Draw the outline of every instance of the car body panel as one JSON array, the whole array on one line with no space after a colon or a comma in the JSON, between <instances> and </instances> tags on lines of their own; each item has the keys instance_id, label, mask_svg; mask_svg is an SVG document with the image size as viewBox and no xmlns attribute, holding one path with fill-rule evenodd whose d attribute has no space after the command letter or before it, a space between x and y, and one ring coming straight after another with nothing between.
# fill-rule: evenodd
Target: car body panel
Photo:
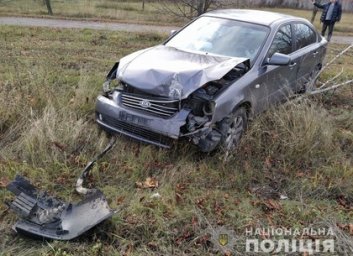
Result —
<instances>
[{"instance_id":1,"label":"car body panel","mask_svg":"<svg viewBox=\"0 0 353 256\"><path fill-rule=\"evenodd\" d=\"M205 14L200 17L215 17L221 19L232 19L237 21L258 24L269 30L268 34L257 55L250 63L250 59L215 55L199 52L192 52L169 47L164 44L136 52L120 60L116 74L116 78L124 83L124 86L132 87L136 96L128 96L133 98L133 105L124 103L125 89L114 89L106 95L98 97L96 107L98 124L105 129L114 133L121 133L142 141L165 147L167 144L158 141L158 135L174 139L182 137L188 137L196 144L213 132L217 133L217 126L233 111L242 106L246 107L250 118L276 104L284 101L299 91L303 83L310 78L317 67L321 67L326 51L327 42L307 20L287 15L251 10L217 10ZM290 59L289 65L272 65L268 64L270 48L276 34L282 26L290 24L292 31L292 39L295 43L296 35L293 28L296 23L305 24L313 30L317 36L316 42L298 50L295 49L296 45L292 43L292 51L287 55ZM178 111L167 116L156 116L150 108L150 102L158 102L162 96L159 107L170 109L163 100L174 99L179 99ZM210 84L220 86L215 94L211 96L204 94ZM195 103L202 103L202 113L196 113ZM232 80L228 81L226 77L233 72L240 73ZM105 117L113 118L114 122L106 122ZM170 37L178 36L178 31ZM211 110L205 111L208 106ZM123 127L126 123L128 128Z\"/></svg>"},{"instance_id":2,"label":"car body panel","mask_svg":"<svg viewBox=\"0 0 353 256\"><path fill-rule=\"evenodd\" d=\"M207 55L187 52L163 45L159 45L134 55L132 59L130 55L120 61L117 73L118 78L126 83L131 85L138 89L150 94L168 97L174 94L173 90L180 90L180 95L181 99L186 98L193 92L208 82L220 79L228 72L237 65L248 60L245 58L236 58L232 57Z\"/></svg>"}]
</instances>

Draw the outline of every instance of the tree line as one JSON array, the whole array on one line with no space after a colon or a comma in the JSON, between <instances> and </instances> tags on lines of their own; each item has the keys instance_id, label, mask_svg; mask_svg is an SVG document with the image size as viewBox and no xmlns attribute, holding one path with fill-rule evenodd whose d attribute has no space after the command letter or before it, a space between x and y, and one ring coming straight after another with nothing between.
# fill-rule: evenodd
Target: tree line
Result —
<instances>
[{"instance_id":1,"label":"tree line","mask_svg":"<svg viewBox=\"0 0 353 256\"><path fill-rule=\"evenodd\" d=\"M142 10L144 10L146 3L156 3L166 9L172 14L189 18L194 17L200 15L205 12L212 9L233 7L234 8L268 7L281 7L299 9L313 9L313 5L311 0L250 0L246 1L240 0L141 0ZM353 0L340 0L343 10L353 12ZM47 7L48 13L49 15L53 15L53 12L51 4L51 0L43 0L43 4ZM317 0L317 2L326 2L326 0ZM137 2L136 0L133 2Z\"/></svg>"}]
</instances>

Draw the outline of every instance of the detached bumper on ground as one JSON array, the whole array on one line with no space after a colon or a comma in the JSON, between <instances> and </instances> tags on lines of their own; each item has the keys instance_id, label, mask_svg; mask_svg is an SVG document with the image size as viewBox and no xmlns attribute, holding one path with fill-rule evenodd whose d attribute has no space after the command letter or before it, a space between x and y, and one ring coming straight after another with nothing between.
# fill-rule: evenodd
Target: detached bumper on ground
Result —
<instances>
[{"instance_id":1,"label":"detached bumper on ground","mask_svg":"<svg viewBox=\"0 0 353 256\"><path fill-rule=\"evenodd\" d=\"M15 200L9 204L10 208L16 212L22 218L12 227L16 232L36 238L52 239L59 240L70 240L77 237L113 215L114 211L109 207L105 197L99 189L91 193L87 194L83 200L77 204L67 203L49 195L45 192L38 191L29 181L18 175L15 180L9 184L7 188L16 195Z\"/></svg>"}]
</instances>

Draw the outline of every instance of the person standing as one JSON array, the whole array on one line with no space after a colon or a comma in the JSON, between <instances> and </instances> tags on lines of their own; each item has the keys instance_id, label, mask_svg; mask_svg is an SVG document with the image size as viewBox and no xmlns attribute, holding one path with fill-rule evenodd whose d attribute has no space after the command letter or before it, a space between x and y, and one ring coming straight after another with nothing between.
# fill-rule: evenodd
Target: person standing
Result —
<instances>
[{"instance_id":1,"label":"person standing","mask_svg":"<svg viewBox=\"0 0 353 256\"><path fill-rule=\"evenodd\" d=\"M340 3L336 0L329 0L331 1L325 4L320 4L318 3L314 0L312 0L313 4L317 7L324 10L323 11L320 20L323 24L322 29L322 36L326 36L325 35L327 28L329 28L327 40L330 41L332 36L335 23L340 21L342 13L342 7Z\"/></svg>"}]
</instances>

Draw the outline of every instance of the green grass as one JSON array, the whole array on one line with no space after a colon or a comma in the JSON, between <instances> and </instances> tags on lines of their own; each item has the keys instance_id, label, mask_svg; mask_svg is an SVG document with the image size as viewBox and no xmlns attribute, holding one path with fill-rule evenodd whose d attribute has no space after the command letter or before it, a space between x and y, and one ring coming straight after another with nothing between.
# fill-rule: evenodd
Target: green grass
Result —
<instances>
[{"instance_id":1,"label":"green grass","mask_svg":"<svg viewBox=\"0 0 353 256\"><path fill-rule=\"evenodd\" d=\"M144 10L142 10L142 1L106 0L52 0L52 5L54 13L54 18L73 18L82 19L105 20L136 23L167 25L183 25L187 20L172 15L161 7L156 1L146 1ZM0 15L4 16L15 15L23 16L48 17L46 7L41 0L4 0L0 2ZM344 12L340 23L336 23L335 30L335 35L349 35L353 36L353 14ZM260 10L265 10L284 13L310 19L312 14L310 10L291 9L283 8L263 8ZM319 21L321 12L318 12L315 23L316 28L321 29L321 25Z\"/></svg>"},{"instance_id":2,"label":"green grass","mask_svg":"<svg viewBox=\"0 0 353 256\"><path fill-rule=\"evenodd\" d=\"M205 255L214 253L212 242L207 234L210 227L224 226L235 231L238 239L237 249L243 256L244 250L240 243L246 240L244 233L247 227L272 227L302 228L312 225L327 227L334 223L347 224L352 223L353 191L353 103L353 90L349 87L298 104L290 103L263 114L253 122L233 158L224 164L221 155L202 155L192 146L184 142L177 143L170 151L128 140L122 136L115 147L92 172L91 184L103 189L111 207L119 209L119 213L87 235L71 242L48 242L34 241L14 234L10 228L17 218L12 212L7 210L4 202L13 197L3 186L6 181L14 178L17 173L27 177L37 186L66 200L77 201L81 198L73 192L73 186L82 168L108 141L105 134L98 129L94 119L94 103L106 73L117 59L133 51L162 42L166 35L83 30L28 28L9 26L0 26L0 37L0 134L0 255ZM329 78L344 66L345 70L342 80L353 76L351 52L323 74L321 80ZM290 200L276 201L278 206L273 209L268 208L269 201L263 188L271 188L288 196ZM135 182L143 181L148 177L155 177L159 182L159 187L153 190L135 188ZM341 46L331 44L328 50L329 57L335 55ZM151 195L157 192L162 196L154 200Z\"/></svg>"},{"instance_id":3,"label":"green grass","mask_svg":"<svg viewBox=\"0 0 353 256\"><path fill-rule=\"evenodd\" d=\"M66 18L91 19L97 20L108 20L126 22L140 23L163 24L167 25L176 24L182 24L178 18L170 15L166 15L165 11L157 4L153 2L145 4L145 8L143 11L141 1L125 1L103 0L52 0L52 6L54 14L53 17ZM48 16L46 6L44 5L42 0L26 0L6 1L0 2L0 15L6 16L10 15L39 16Z\"/></svg>"}]
</instances>

